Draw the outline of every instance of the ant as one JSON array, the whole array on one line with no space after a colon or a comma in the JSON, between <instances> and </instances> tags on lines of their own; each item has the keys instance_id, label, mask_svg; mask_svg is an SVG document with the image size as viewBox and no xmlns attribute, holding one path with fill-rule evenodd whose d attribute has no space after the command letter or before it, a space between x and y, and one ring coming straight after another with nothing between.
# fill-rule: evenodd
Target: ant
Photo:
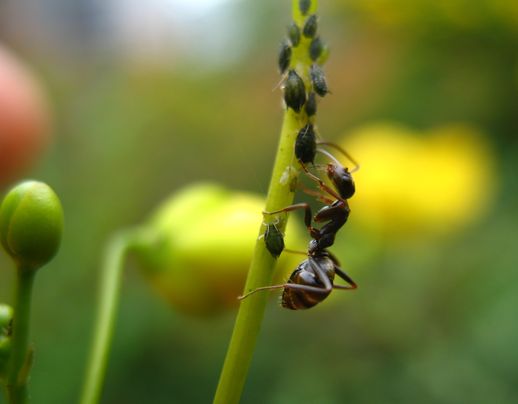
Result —
<instances>
[{"instance_id":1,"label":"ant","mask_svg":"<svg viewBox=\"0 0 518 404\"><path fill-rule=\"evenodd\" d=\"M332 289L356 289L357 285L339 266L338 260L326 249L334 244L336 234L347 221L350 211L347 200L354 195L355 188L351 173L345 168L327 151L312 146L311 142L306 142L313 149L306 154L311 160L304 162L298 158L302 168L308 177L317 183L320 190L328 194L327 196L309 191L326 204L313 217L311 207L306 203L294 204L277 211L263 213L269 215L301 209L305 210L304 222L312 238L308 246L307 258L292 273L287 283L278 285L259 287L238 298L243 299L258 291L265 290L283 289L281 304L285 308L294 310L311 308L322 301L331 293ZM312 162L317 151L329 156L333 162L327 164L327 174L335 189L328 186L319 178L310 172L306 166L306 162ZM320 143L336 148L349 157L352 162L356 164L355 171L358 166L354 160L344 151L334 144L328 143ZM350 285L334 285L335 274ZM306 136L308 131L312 131L312 125L307 125L298 134ZM326 222L320 229L312 227L312 220L317 223ZM332 196L334 200L328 197Z\"/></svg>"}]
</instances>

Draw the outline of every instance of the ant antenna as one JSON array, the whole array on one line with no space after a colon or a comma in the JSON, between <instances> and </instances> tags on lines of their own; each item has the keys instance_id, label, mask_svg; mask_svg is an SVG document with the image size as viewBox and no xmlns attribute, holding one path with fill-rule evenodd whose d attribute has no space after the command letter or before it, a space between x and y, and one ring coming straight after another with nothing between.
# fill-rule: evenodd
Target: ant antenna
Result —
<instances>
[{"instance_id":1,"label":"ant antenna","mask_svg":"<svg viewBox=\"0 0 518 404\"><path fill-rule=\"evenodd\" d=\"M346 151L336 144L335 143L323 141L324 142L318 142L318 144L326 146L331 147L337 150L344 156L352 163L354 164L354 167L349 172L353 173L354 172L358 170L359 170L360 166L358 162ZM326 151L322 149L317 150L326 155L336 162L341 165L336 158Z\"/></svg>"}]
</instances>

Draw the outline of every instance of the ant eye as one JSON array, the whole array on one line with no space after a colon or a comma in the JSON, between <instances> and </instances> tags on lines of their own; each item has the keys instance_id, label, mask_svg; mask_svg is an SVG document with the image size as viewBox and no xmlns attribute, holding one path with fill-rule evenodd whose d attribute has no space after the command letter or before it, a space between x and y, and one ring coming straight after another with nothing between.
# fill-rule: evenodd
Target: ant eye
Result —
<instances>
[{"instance_id":1,"label":"ant eye","mask_svg":"<svg viewBox=\"0 0 518 404\"><path fill-rule=\"evenodd\" d=\"M287 78L285 82L284 95L284 99L288 107L293 109L294 111L299 112L301 108L304 104L306 100L306 94L305 87L304 83L302 79L294 70L290 70Z\"/></svg>"},{"instance_id":2,"label":"ant eye","mask_svg":"<svg viewBox=\"0 0 518 404\"><path fill-rule=\"evenodd\" d=\"M317 20L317 16L314 14L309 17L304 25L303 30L303 35L308 38L310 38L314 37L317 31L318 25Z\"/></svg>"},{"instance_id":3,"label":"ant eye","mask_svg":"<svg viewBox=\"0 0 518 404\"><path fill-rule=\"evenodd\" d=\"M299 7L301 14L305 16L308 12L311 6L311 0L299 0Z\"/></svg>"},{"instance_id":4,"label":"ant eye","mask_svg":"<svg viewBox=\"0 0 518 404\"><path fill-rule=\"evenodd\" d=\"M310 92L312 93L309 93L307 101L305 107L306 114L310 117L316 114L317 105L316 104L316 97L315 92Z\"/></svg>"},{"instance_id":5,"label":"ant eye","mask_svg":"<svg viewBox=\"0 0 518 404\"><path fill-rule=\"evenodd\" d=\"M272 256L276 259L281 254L284 248L284 239L283 235L274 223L269 223L265 232L264 236L264 240L266 247Z\"/></svg>"},{"instance_id":6,"label":"ant eye","mask_svg":"<svg viewBox=\"0 0 518 404\"><path fill-rule=\"evenodd\" d=\"M288 43L284 42L281 46L279 53L278 62L279 69L281 73L281 74L285 72L289 66L291 58L292 50Z\"/></svg>"},{"instance_id":7,"label":"ant eye","mask_svg":"<svg viewBox=\"0 0 518 404\"><path fill-rule=\"evenodd\" d=\"M301 35L300 30L298 26L295 22L292 22L288 27L288 38L290 39L291 43L295 48L300 42Z\"/></svg>"},{"instance_id":8,"label":"ant eye","mask_svg":"<svg viewBox=\"0 0 518 404\"><path fill-rule=\"evenodd\" d=\"M324 72L316 63L311 66L310 73L311 81L314 89L316 93L322 97L326 95L328 91L327 85Z\"/></svg>"},{"instance_id":9,"label":"ant eye","mask_svg":"<svg viewBox=\"0 0 518 404\"><path fill-rule=\"evenodd\" d=\"M299 131L296 139L295 146L295 155L298 160L305 164L310 162L313 163L315 157L316 151L316 136L314 130L313 124L308 124Z\"/></svg>"},{"instance_id":10,"label":"ant eye","mask_svg":"<svg viewBox=\"0 0 518 404\"><path fill-rule=\"evenodd\" d=\"M309 53L311 60L316 61L322 54L324 47L324 45L321 40L320 37L315 37L312 41L309 48Z\"/></svg>"}]
</instances>

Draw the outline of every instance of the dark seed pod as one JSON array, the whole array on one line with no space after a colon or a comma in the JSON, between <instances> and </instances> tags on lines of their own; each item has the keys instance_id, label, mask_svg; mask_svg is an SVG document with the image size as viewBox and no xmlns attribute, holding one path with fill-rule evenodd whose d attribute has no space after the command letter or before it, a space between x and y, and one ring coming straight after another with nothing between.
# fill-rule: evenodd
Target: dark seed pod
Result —
<instances>
[{"instance_id":1,"label":"dark seed pod","mask_svg":"<svg viewBox=\"0 0 518 404\"><path fill-rule=\"evenodd\" d=\"M287 107L291 108L298 113L306 101L306 92L304 83L300 76L294 70L290 70L287 78L284 85L284 99L286 103Z\"/></svg>"},{"instance_id":2,"label":"dark seed pod","mask_svg":"<svg viewBox=\"0 0 518 404\"><path fill-rule=\"evenodd\" d=\"M291 59L292 51L291 47L288 43L284 42L281 46L280 48L278 60L278 64L281 75L282 74L288 69Z\"/></svg>"},{"instance_id":3,"label":"dark seed pod","mask_svg":"<svg viewBox=\"0 0 518 404\"><path fill-rule=\"evenodd\" d=\"M324 45L320 38L321 37L317 37L312 40L312 41L309 48L309 53L311 60L316 61L321 55L324 48Z\"/></svg>"},{"instance_id":4,"label":"dark seed pod","mask_svg":"<svg viewBox=\"0 0 518 404\"><path fill-rule=\"evenodd\" d=\"M266 247L272 256L276 258L281 254L284 248L284 238L282 232L278 229L276 225L272 223L268 223L264 236L264 240Z\"/></svg>"},{"instance_id":5,"label":"dark seed pod","mask_svg":"<svg viewBox=\"0 0 518 404\"><path fill-rule=\"evenodd\" d=\"M306 114L310 117L316 114L317 107L316 100L316 96L315 92L310 92L308 96L307 103L306 101L305 108Z\"/></svg>"},{"instance_id":6,"label":"dark seed pod","mask_svg":"<svg viewBox=\"0 0 518 404\"><path fill-rule=\"evenodd\" d=\"M308 124L299 131L295 143L295 155L298 160L304 164L309 163L313 163L315 158L317 145L316 142L316 135L312 124Z\"/></svg>"},{"instance_id":7,"label":"dark seed pod","mask_svg":"<svg viewBox=\"0 0 518 404\"><path fill-rule=\"evenodd\" d=\"M310 69L310 76L312 84L314 90L319 96L323 97L328 93L328 89L326 81L324 72L321 67L316 64L313 64Z\"/></svg>"},{"instance_id":8,"label":"dark seed pod","mask_svg":"<svg viewBox=\"0 0 518 404\"><path fill-rule=\"evenodd\" d=\"M307 20L304 25L303 30L303 35L308 38L310 38L314 37L317 31L318 24L317 19L317 15L313 14Z\"/></svg>"},{"instance_id":9,"label":"dark seed pod","mask_svg":"<svg viewBox=\"0 0 518 404\"><path fill-rule=\"evenodd\" d=\"M288 36L291 42L292 46L297 47L300 42L301 35L299 26L294 22L292 22L288 27Z\"/></svg>"},{"instance_id":10,"label":"dark seed pod","mask_svg":"<svg viewBox=\"0 0 518 404\"><path fill-rule=\"evenodd\" d=\"M305 16L308 12L311 6L311 0L299 0L299 7L301 14Z\"/></svg>"}]
</instances>

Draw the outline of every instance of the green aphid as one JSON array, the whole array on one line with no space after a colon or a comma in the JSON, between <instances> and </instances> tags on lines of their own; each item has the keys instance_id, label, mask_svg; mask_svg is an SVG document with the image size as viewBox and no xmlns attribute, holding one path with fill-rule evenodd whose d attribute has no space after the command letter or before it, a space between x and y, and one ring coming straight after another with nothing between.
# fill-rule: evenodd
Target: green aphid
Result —
<instances>
[{"instance_id":1,"label":"green aphid","mask_svg":"<svg viewBox=\"0 0 518 404\"><path fill-rule=\"evenodd\" d=\"M272 256L275 258L279 257L284 249L284 237L281 231L277 227L274 223L269 223L264 234L264 240L266 247Z\"/></svg>"}]
</instances>

